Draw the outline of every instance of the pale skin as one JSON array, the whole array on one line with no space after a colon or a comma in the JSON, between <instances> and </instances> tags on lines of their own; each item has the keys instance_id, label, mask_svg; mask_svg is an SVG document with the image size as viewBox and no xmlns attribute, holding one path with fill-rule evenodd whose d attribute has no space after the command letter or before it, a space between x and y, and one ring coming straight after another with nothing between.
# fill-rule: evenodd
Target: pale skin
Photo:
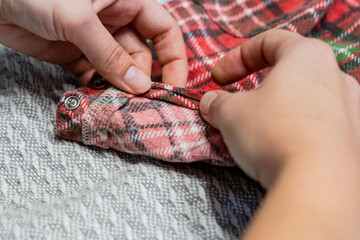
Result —
<instances>
[{"instance_id":1,"label":"pale skin","mask_svg":"<svg viewBox=\"0 0 360 240\"><path fill-rule=\"evenodd\" d=\"M238 80L255 71L268 66L273 66L262 87L249 92L230 93L219 91L206 93L200 102L200 109L203 117L221 132L228 147L237 164L250 176L261 183L269 192L244 238L248 240L269 239L360 239L360 91L359 85L356 80L339 69L332 48L318 40L311 40L285 30L271 30L255 37L230 52L216 64L212 71L213 79L220 84L227 84Z\"/></svg>"},{"instance_id":2,"label":"pale skin","mask_svg":"<svg viewBox=\"0 0 360 240\"><path fill-rule=\"evenodd\" d=\"M38 0L34 1L22 0L0 0L0 43L18 51L42 60L61 65L75 74L83 85L87 83L92 75L96 71L118 88L134 94L140 94L146 92L151 86L151 76L152 55L145 39L151 39L163 71L163 82L181 87L185 87L188 71L187 57L181 31L176 22L166 10L154 0L55 0Z\"/></svg>"},{"instance_id":3,"label":"pale skin","mask_svg":"<svg viewBox=\"0 0 360 240\"><path fill-rule=\"evenodd\" d=\"M220 84L231 83L267 66L273 66L262 87L249 92L232 93L217 91L206 93L199 104L202 117L220 131L235 161L248 175L261 183L269 192L244 237L248 240L269 239L360 239L360 120L360 90L357 81L340 70L331 49L321 41L307 39L296 34L281 30L271 30L255 37L230 52L216 64L212 72L213 79ZM151 53L143 37L152 40L163 69L163 82L184 87L188 73L185 49L180 30L173 19L162 7L152 0L79 0L75 1L67 0L0 0L0 43L41 60L62 65L77 75L84 86L96 70L118 88L136 94L142 93L150 89Z\"/></svg>"}]
</instances>

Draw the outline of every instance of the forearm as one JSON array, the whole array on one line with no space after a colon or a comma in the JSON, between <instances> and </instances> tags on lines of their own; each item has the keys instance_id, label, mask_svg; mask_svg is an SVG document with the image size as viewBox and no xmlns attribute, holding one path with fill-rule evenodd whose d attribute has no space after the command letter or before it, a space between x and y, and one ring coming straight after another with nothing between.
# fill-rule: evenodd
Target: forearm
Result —
<instances>
[{"instance_id":1,"label":"forearm","mask_svg":"<svg viewBox=\"0 0 360 240\"><path fill-rule=\"evenodd\" d=\"M284 169L278 180L270 191L264 203L245 237L246 240L273 239L279 240L284 239L360 239L360 181L359 162L356 156L336 155L327 154L323 155L314 155L308 158L296 159L292 159Z\"/></svg>"}]
</instances>

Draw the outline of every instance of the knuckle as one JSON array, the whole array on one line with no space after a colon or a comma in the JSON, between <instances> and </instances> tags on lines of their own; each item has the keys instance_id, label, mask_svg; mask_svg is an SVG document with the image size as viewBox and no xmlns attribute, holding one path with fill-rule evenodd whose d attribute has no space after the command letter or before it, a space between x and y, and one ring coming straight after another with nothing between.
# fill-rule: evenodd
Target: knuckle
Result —
<instances>
[{"instance_id":1,"label":"knuckle","mask_svg":"<svg viewBox=\"0 0 360 240\"><path fill-rule=\"evenodd\" d=\"M334 53L332 49L328 44L321 40L315 39L307 39L312 42L310 43L312 44L314 49L316 49L322 54L327 57L331 56L334 57Z\"/></svg>"},{"instance_id":2,"label":"knuckle","mask_svg":"<svg viewBox=\"0 0 360 240\"><path fill-rule=\"evenodd\" d=\"M337 66L336 58L333 50L330 45L321 40L315 39L303 38L305 39L301 42L301 46L305 52L306 51L312 58L315 58L319 60L319 62L326 64L335 65Z\"/></svg>"},{"instance_id":3,"label":"knuckle","mask_svg":"<svg viewBox=\"0 0 360 240\"><path fill-rule=\"evenodd\" d=\"M136 52L140 53L144 54L144 56L153 58L152 57L152 52L148 44L145 41L145 44L140 44L135 47L138 47L138 49L133 52L138 53Z\"/></svg>"},{"instance_id":4,"label":"knuckle","mask_svg":"<svg viewBox=\"0 0 360 240\"><path fill-rule=\"evenodd\" d=\"M157 43L163 42L163 41L168 39L168 40L172 39L172 40L176 39L180 36L182 36L182 34L180 29L181 28L176 25L171 24L171 25L166 28L166 30L165 30L153 38L153 41ZM172 42L173 44L173 41Z\"/></svg>"},{"instance_id":5,"label":"knuckle","mask_svg":"<svg viewBox=\"0 0 360 240\"><path fill-rule=\"evenodd\" d=\"M282 29L272 29L268 31L267 31L264 37L267 40L271 40L284 39L293 40L296 38L302 37L302 36L296 33L292 32L288 30ZM267 42L266 40L265 42Z\"/></svg>"},{"instance_id":6,"label":"knuckle","mask_svg":"<svg viewBox=\"0 0 360 240\"><path fill-rule=\"evenodd\" d=\"M275 56L277 51L281 53L288 53L288 52L293 50L295 45L303 40L303 37L296 33L288 31L290 30L278 29L272 29L265 33L264 35L262 44L263 52L268 52L273 53L268 57L271 57L271 55Z\"/></svg>"},{"instance_id":7,"label":"knuckle","mask_svg":"<svg viewBox=\"0 0 360 240\"><path fill-rule=\"evenodd\" d=\"M303 48L306 49L311 52L318 52L322 54L332 54L332 50L330 46L324 42L320 40L316 39L304 38L300 41L298 45Z\"/></svg>"},{"instance_id":8,"label":"knuckle","mask_svg":"<svg viewBox=\"0 0 360 240\"><path fill-rule=\"evenodd\" d=\"M294 33L284 29L280 29L277 28L273 29L272 29L266 32L269 33L266 35L271 36L275 36L284 35L282 34L290 35L294 34Z\"/></svg>"},{"instance_id":9,"label":"knuckle","mask_svg":"<svg viewBox=\"0 0 360 240\"><path fill-rule=\"evenodd\" d=\"M126 61L126 54L125 50L118 45L113 44L115 45L110 47L109 48L108 53L106 53L104 63L105 68L107 72L106 73L106 74L110 74L114 72L119 70L118 67L121 66L126 66L129 64L124 64Z\"/></svg>"},{"instance_id":10,"label":"knuckle","mask_svg":"<svg viewBox=\"0 0 360 240\"><path fill-rule=\"evenodd\" d=\"M152 62L153 58L153 56L151 50L147 49L145 51L144 49L143 56L144 60L151 62Z\"/></svg>"},{"instance_id":11,"label":"knuckle","mask_svg":"<svg viewBox=\"0 0 360 240\"><path fill-rule=\"evenodd\" d=\"M182 32L180 26L174 21L173 25L173 29L172 27L175 36L181 36L182 38Z\"/></svg>"}]
</instances>

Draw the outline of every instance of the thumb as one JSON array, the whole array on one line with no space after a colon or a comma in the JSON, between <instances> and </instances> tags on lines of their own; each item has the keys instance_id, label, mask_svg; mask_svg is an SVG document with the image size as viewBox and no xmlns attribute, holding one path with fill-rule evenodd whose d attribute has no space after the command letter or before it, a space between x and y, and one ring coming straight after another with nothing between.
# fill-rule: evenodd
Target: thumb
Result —
<instances>
[{"instance_id":1,"label":"thumb","mask_svg":"<svg viewBox=\"0 0 360 240\"><path fill-rule=\"evenodd\" d=\"M79 24L71 31L70 29L71 42L79 48L98 72L102 76L115 86L127 92L135 94L140 94L145 92L151 88L151 79L142 69L137 66L132 58L113 37L104 26L94 12L92 17L87 19L85 23Z\"/></svg>"},{"instance_id":2,"label":"thumb","mask_svg":"<svg viewBox=\"0 0 360 240\"><path fill-rule=\"evenodd\" d=\"M199 106L201 116L214 127L218 129L220 128L221 115L224 112L227 105L226 101L232 94L228 92L219 90L215 90L217 91L206 92L201 99Z\"/></svg>"}]
</instances>

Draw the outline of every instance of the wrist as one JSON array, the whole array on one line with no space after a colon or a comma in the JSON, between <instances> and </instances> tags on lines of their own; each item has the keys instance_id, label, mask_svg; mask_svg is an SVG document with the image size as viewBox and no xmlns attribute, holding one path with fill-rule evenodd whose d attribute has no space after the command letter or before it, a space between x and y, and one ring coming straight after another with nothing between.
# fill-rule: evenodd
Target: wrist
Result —
<instances>
[{"instance_id":1,"label":"wrist","mask_svg":"<svg viewBox=\"0 0 360 240\"><path fill-rule=\"evenodd\" d=\"M268 236L273 236L274 239L359 239L358 223L360 222L360 179L358 158L349 153L346 155L340 152L320 152L309 155L297 156L287 162L276 180L270 189L264 203L255 219L253 224L250 229L246 239L267 239ZM256 232L251 230L256 228Z\"/></svg>"},{"instance_id":2,"label":"wrist","mask_svg":"<svg viewBox=\"0 0 360 240\"><path fill-rule=\"evenodd\" d=\"M357 147L353 147L350 143L344 144L334 142L334 144L321 144L308 148L302 148L302 152L294 152L294 154L290 155L284 160L280 170L278 173L276 181L280 180L282 178L290 178L301 177L313 183L326 185L326 183L335 182L353 186L357 183L360 187L360 152ZM354 182L355 178L359 181ZM338 189L334 189L331 191L335 191Z\"/></svg>"},{"instance_id":3,"label":"wrist","mask_svg":"<svg viewBox=\"0 0 360 240\"><path fill-rule=\"evenodd\" d=\"M306 165L309 165L313 171L319 171L319 173L327 171L337 175L337 167L348 168L347 172L351 172L355 170L355 174L360 173L360 160L360 146L358 146L358 142L360 142L352 133L346 133L346 131L338 131L322 125L315 127L297 128L296 136L289 135L285 138L279 138L281 142L277 144L282 146L279 151L281 156L280 159L275 166L276 166L272 183L278 179L283 171L288 171L290 164L301 168ZM329 168L329 166L333 166L333 168Z\"/></svg>"}]
</instances>

